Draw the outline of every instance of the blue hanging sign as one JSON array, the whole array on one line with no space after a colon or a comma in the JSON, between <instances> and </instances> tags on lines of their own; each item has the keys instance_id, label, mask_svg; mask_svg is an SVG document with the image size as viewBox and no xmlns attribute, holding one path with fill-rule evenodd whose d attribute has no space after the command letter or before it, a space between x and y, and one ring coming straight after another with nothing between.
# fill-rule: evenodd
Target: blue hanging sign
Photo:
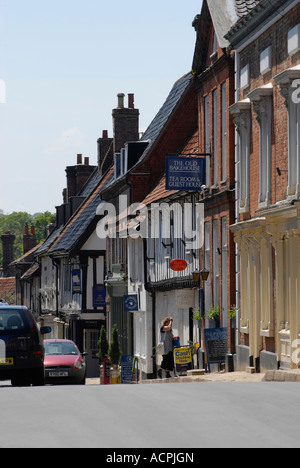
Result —
<instances>
[{"instance_id":1,"label":"blue hanging sign","mask_svg":"<svg viewBox=\"0 0 300 468\"><path fill-rule=\"evenodd\" d=\"M72 271L72 293L75 294L80 294L82 293L81 286L81 273L80 269L75 269L73 270Z\"/></svg>"},{"instance_id":2,"label":"blue hanging sign","mask_svg":"<svg viewBox=\"0 0 300 468\"><path fill-rule=\"evenodd\" d=\"M206 163L206 158L200 158L176 157L170 156L166 158L166 190L201 191L201 187L205 185Z\"/></svg>"},{"instance_id":3,"label":"blue hanging sign","mask_svg":"<svg viewBox=\"0 0 300 468\"><path fill-rule=\"evenodd\" d=\"M125 311L128 312L134 312L139 310L138 307L138 296L136 295L125 295L124 297L124 301Z\"/></svg>"},{"instance_id":4,"label":"blue hanging sign","mask_svg":"<svg viewBox=\"0 0 300 468\"><path fill-rule=\"evenodd\" d=\"M96 307L106 307L106 289L105 285L101 284L97 284L93 289L93 306Z\"/></svg>"}]
</instances>

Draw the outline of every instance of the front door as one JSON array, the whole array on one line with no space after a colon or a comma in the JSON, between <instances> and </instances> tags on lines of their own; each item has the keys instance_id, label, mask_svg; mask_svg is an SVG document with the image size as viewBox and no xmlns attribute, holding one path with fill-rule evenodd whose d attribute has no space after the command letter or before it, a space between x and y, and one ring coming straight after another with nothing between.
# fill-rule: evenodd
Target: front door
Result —
<instances>
[{"instance_id":1,"label":"front door","mask_svg":"<svg viewBox=\"0 0 300 468\"><path fill-rule=\"evenodd\" d=\"M98 343L100 332L96 330L92 330L86 329L84 332L84 351L89 354L85 357L85 361L87 366L87 378L99 377L100 373L99 368L99 358L97 357L98 351L99 353Z\"/></svg>"}]
</instances>

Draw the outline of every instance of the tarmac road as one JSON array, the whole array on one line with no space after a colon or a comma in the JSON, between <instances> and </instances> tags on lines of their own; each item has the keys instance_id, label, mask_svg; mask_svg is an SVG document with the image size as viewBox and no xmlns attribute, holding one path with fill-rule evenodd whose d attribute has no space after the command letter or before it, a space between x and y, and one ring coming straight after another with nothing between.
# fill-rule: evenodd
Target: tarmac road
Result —
<instances>
[{"instance_id":1,"label":"tarmac road","mask_svg":"<svg viewBox=\"0 0 300 468\"><path fill-rule=\"evenodd\" d=\"M298 383L259 382L255 383L206 382L198 383L149 385L75 386L55 386L15 388L0 383L1 413L0 440L0 448L104 448L108 449L127 448L173 449L206 448L254 448L258 447L295 448L300 447L300 392Z\"/></svg>"}]
</instances>

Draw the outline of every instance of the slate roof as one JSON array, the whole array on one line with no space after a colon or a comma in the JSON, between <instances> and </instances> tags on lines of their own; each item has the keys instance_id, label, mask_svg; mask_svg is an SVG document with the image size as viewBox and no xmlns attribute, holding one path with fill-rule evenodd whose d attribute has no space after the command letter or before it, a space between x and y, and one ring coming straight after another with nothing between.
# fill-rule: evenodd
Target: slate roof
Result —
<instances>
[{"instance_id":1,"label":"slate roof","mask_svg":"<svg viewBox=\"0 0 300 468\"><path fill-rule=\"evenodd\" d=\"M46 253L50 247L59 235L61 232L64 226L62 226L59 228L54 230L50 235L44 242L40 248L35 252L35 256L41 255Z\"/></svg>"},{"instance_id":2,"label":"slate roof","mask_svg":"<svg viewBox=\"0 0 300 468\"><path fill-rule=\"evenodd\" d=\"M180 100L190 83L192 76L190 72L179 79L173 86L165 102L141 138L142 142L143 141L151 140L149 144L142 156L139 162L143 161L151 150L152 147L161 133L161 132L168 121Z\"/></svg>"},{"instance_id":3,"label":"slate roof","mask_svg":"<svg viewBox=\"0 0 300 468\"><path fill-rule=\"evenodd\" d=\"M237 10L239 17L241 17L246 15L261 1L259 0L235 0L235 2Z\"/></svg>"},{"instance_id":4,"label":"slate roof","mask_svg":"<svg viewBox=\"0 0 300 468\"><path fill-rule=\"evenodd\" d=\"M198 57L194 57L193 68L197 73L202 70L202 62L207 52L206 44L208 31L209 15L211 17L220 48L227 48L230 44L227 37L227 33L259 4L261 0L206 0L203 4L201 14L196 16L193 25L198 33L197 38L195 53Z\"/></svg>"},{"instance_id":5,"label":"slate roof","mask_svg":"<svg viewBox=\"0 0 300 468\"><path fill-rule=\"evenodd\" d=\"M96 216L96 212L99 204L102 202L101 195L102 189L111 181L114 176L114 171L112 168L106 175L99 185L95 189L81 206L79 209L63 228L50 248L49 247L48 253L58 253L61 251L69 251L74 248L79 240Z\"/></svg>"},{"instance_id":6,"label":"slate roof","mask_svg":"<svg viewBox=\"0 0 300 468\"><path fill-rule=\"evenodd\" d=\"M82 197L86 197L90 195L90 194L95 188L100 181L101 179L98 169L98 166L91 175L87 182L86 183L78 194L78 196Z\"/></svg>"},{"instance_id":7,"label":"slate roof","mask_svg":"<svg viewBox=\"0 0 300 468\"><path fill-rule=\"evenodd\" d=\"M18 265L26 263L32 263L32 257L36 252L43 244L44 243L41 243L37 245L29 251L17 259L13 261L10 265Z\"/></svg>"}]
</instances>

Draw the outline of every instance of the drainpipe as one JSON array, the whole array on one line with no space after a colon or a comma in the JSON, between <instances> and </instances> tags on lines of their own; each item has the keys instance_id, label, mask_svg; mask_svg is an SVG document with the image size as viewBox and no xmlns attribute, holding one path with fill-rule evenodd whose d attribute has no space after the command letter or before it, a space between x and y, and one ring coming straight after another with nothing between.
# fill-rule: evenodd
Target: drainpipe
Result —
<instances>
[{"instance_id":1,"label":"drainpipe","mask_svg":"<svg viewBox=\"0 0 300 468\"><path fill-rule=\"evenodd\" d=\"M56 271L56 313L56 317L59 317L59 310L58 305L59 293L58 286L59 284L58 279L59 273L58 275L59 269L59 260L52 257L52 262L55 267Z\"/></svg>"},{"instance_id":2,"label":"drainpipe","mask_svg":"<svg viewBox=\"0 0 300 468\"><path fill-rule=\"evenodd\" d=\"M152 292L152 341L152 346L153 354L152 352L153 359L153 377L156 378L157 376L157 371L156 354L154 351L156 348L157 343L156 342L156 293Z\"/></svg>"},{"instance_id":3,"label":"drainpipe","mask_svg":"<svg viewBox=\"0 0 300 468\"><path fill-rule=\"evenodd\" d=\"M240 297L241 292L240 289L240 263L238 251L238 247L236 244L236 305L237 309L236 326L236 346L240 346L240 306L241 308ZM239 215L239 196L240 186L239 147L239 140L237 137L237 131L235 128L235 171L236 177L235 192L236 196L235 215L235 222L238 223L240 218ZM235 53L235 102L238 102L240 98L239 77L240 73L240 56L237 50Z\"/></svg>"}]
</instances>

